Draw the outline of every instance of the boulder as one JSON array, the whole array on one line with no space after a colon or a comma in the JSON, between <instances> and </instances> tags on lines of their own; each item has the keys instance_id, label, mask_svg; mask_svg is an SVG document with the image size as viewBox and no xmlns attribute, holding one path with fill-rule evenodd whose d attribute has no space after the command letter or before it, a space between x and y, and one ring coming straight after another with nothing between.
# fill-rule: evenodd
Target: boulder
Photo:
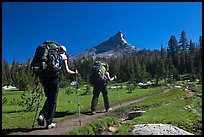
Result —
<instances>
[{"instance_id":1,"label":"boulder","mask_svg":"<svg viewBox=\"0 0 204 137\"><path fill-rule=\"evenodd\" d=\"M139 125L134 125L134 128L132 132L135 135L195 135L182 129L170 124L137 124Z\"/></svg>"}]
</instances>

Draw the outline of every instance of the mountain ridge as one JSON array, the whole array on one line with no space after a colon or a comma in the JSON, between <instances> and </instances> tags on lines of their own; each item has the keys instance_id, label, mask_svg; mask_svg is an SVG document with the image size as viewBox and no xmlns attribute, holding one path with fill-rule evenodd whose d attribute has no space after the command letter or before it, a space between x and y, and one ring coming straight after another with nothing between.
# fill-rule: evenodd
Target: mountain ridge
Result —
<instances>
[{"instance_id":1,"label":"mountain ridge","mask_svg":"<svg viewBox=\"0 0 204 137\"><path fill-rule=\"evenodd\" d=\"M85 57L92 56L93 58L100 57L109 58L116 57L120 57L124 55L131 54L131 53L139 51L140 50L136 48L128 43L125 38L122 32L120 31L119 31L114 35L112 36L108 39L102 42L96 46L95 46L92 48L88 49L81 53L75 56L75 58L80 59L87 58Z\"/></svg>"}]
</instances>

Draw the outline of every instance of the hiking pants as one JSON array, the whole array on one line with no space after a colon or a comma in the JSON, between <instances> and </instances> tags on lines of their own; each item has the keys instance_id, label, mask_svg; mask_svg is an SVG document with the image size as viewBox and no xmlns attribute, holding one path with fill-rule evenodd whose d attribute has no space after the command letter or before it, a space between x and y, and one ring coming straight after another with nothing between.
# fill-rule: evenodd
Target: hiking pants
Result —
<instances>
[{"instance_id":1,"label":"hiking pants","mask_svg":"<svg viewBox=\"0 0 204 137\"><path fill-rule=\"evenodd\" d=\"M108 93L108 89L106 85L95 85L94 87L92 100L91 109L93 111L97 110L96 109L97 104L98 102L98 98L100 94L101 91L102 93L104 102L104 106L107 111L109 108L109 104Z\"/></svg>"},{"instance_id":2,"label":"hiking pants","mask_svg":"<svg viewBox=\"0 0 204 137\"><path fill-rule=\"evenodd\" d=\"M46 120L46 124L48 125L52 123L56 110L57 101L59 86L59 77L45 77L47 78L43 78L43 83L45 96L47 97L44 103L44 105L41 111L40 110L40 114L43 114Z\"/></svg>"}]
</instances>

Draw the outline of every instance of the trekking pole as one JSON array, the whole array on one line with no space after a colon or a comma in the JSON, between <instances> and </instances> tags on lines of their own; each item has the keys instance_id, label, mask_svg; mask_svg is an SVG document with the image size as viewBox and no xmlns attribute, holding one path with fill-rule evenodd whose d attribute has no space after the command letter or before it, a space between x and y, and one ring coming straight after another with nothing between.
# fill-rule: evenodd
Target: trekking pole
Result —
<instances>
[{"instance_id":1,"label":"trekking pole","mask_svg":"<svg viewBox=\"0 0 204 137\"><path fill-rule=\"evenodd\" d=\"M78 112L79 124L82 125L80 118L80 107L79 96L78 89L79 87L77 79L77 74L75 74L76 88L77 98L78 108Z\"/></svg>"},{"instance_id":2,"label":"trekking pole","mask_svg":"<svg viewBox=\"0 0 204 137\"><path fill-rule=\"evenodd\" d=\"M120 94L118 88L119 88L118 83L116 80L116 86L119 98L120 105L121 107L121 99Z\"/></svg>"},{"instance_id":3,"label":"trekking pole","mask_svg":"<svg viewBox=\"0 0 204 137\"><path fill-rule=\"evenodd\" d=\"M36 111L33 122L32 127L33 130L35 122L35 121L37 114L40 102L41 102L42 94L40 94L40 99L39 97L38 102L36 107ZM39 88L39 87L38 86L38 88ZM34 88L34 90L35 90L35 89Z\"/></svg>"}]
</instances>

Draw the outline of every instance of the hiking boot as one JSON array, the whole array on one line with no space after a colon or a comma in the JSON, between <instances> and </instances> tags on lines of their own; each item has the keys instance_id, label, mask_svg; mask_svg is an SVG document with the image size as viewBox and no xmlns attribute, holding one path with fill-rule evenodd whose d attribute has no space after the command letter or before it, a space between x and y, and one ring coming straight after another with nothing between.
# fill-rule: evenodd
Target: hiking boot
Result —
<instances>
[{"instance_id":1,"label":"hiking boot","mask_svg":"<svg viewBox=\"0 0 204 137\"><path fill-rule=\"evenodd\" d=\"M110 108L105 111L108 112L112 111L112 108Z\"/></svg>"},{"instance_id":2,"label":"hiking boot","mask_svg":"<svg viewBox=\"0 0 204 137\"><path fill-rule=\"evenodd\" d=\"M91 111L91 114L94 115L97 113L95 111Z\"/></svg>"},{"instance_id":3,"label":"hiking boot","mask_svg":"<svg viewBox=\"0 0 204 137\"><path fill-rule=\"evenodd\" d=\"M37 119L39 127L40 126L44 126L44 117L41 113L41 115L39 115L38 119Z\"/></svg>"},{"instance_id":4,"label":"hiking boot","mask_svg":"<svg viewBox=\"0 0 204 137\"><path fill-rule=\"evenodd\" d=\"M46 126L47 129L56 128L57 127L56 123L52 123Z\"/></svg>"}]
</instances>

